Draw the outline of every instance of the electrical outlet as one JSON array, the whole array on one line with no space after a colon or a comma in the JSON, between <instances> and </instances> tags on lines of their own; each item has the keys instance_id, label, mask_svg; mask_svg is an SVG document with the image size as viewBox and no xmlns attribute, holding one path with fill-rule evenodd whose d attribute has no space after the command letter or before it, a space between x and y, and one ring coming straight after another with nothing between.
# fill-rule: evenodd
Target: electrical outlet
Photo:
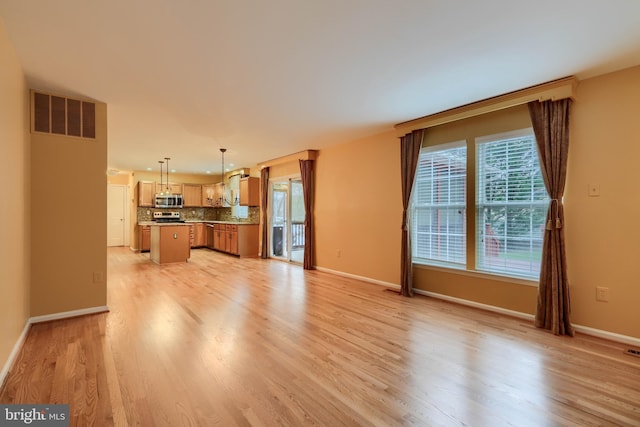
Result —
<instances>
[{"instance_id":1,"label":"electrical outlet","mask_svg":"<svg viewBox=\"0 0 640 427\"><path fill-rule=\"evenodd\" d=\"M96 283L100 283L104 282L104 273L102 272L93 272L93 282Z\"/></svg>"},{"instance_id":2,"label":"electrical outlet","mask_svg":"<svg viewBox=\"0 0 640 427\"><path fill-rule=\"evenodd\" d=\"M336 257L339 258L341 257L341 249L337 249L336 253Z\"/></svg>"},{"instance_id":3,"label":"electrical outlet","mask_svg":"<svg viewBox=\"0 0 640 427\"><path fill-rule=\"evenodd\" d=\"M588 196L592 197L596 197L600 196L600 186L597 184L588 184Z\"/></svg>"},{"instance_id":4,"label":"electrical outlet","mask_svg":"<svg viewBox=\"0 0 640 427\"><path fill-rule=\"evenodd\" d=\"M626 354L638 357L640 357L640 350L630 348L625 351Z\"/></svg>"},{"instance_id":5,"label":"electrical outlet","mask_svg":"<svg viewBox=\"0 0 640 427\"><path fill-rule=\"evenodd\" d=\"M604 302L608 302L609 300L610 295L610 291L608 287L596 287L596 300L599 301Z\"/></svg>"}]
</instances>

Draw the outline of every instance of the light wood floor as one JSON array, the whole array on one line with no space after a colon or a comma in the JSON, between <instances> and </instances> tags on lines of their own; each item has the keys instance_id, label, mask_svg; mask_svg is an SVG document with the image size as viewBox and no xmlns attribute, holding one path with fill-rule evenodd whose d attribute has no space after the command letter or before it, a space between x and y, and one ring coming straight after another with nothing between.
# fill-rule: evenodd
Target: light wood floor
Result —
<instances>
[{"instance_id":1,"label":"light wood floor","mask_svg":"<svg viewBox=\"0 0 640 427\"><path fill-rule=\"evenodd\" d=\"M404 298L381 287L320 272L310 272L283 262L236 258L202 249L193 251L190 263L159 266L123 247L108 250L108 302L111 312L34 325L0 394L1 403L70 403L73 425L207 426L394 425L449 426L640 426L640 359L622 354L625 346L583 335L572 338L555 337L520 320L423 297Z\"/></svg>"}]
</instances>

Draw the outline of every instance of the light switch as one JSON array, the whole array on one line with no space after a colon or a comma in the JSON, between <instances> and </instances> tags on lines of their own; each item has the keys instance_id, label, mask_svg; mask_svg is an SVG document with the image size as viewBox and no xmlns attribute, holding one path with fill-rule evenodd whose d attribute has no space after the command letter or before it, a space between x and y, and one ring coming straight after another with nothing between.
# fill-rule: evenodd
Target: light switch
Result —
<instances>
[{"instance_id":1,"label":"light switch","mask_svg":"<svg viewBox=\"0 0 640 427\"><path fill-rule=\"evenodd\" d=\"M592 197L596 197L600 196L600 186L597 184L588 184L588 196Z\"/></svg>"}]
</instances>

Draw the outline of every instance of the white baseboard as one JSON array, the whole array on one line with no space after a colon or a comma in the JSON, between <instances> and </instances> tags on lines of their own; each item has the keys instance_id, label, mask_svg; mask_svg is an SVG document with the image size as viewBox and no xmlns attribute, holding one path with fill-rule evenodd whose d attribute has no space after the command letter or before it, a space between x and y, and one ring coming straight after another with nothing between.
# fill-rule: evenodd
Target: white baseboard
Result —
<instances>
[{"instance_id":1,"label":"white baseboard","mask_svg":"<svg viewBox=\"0 0 640 427\"><path fill-rule=\"evenodd\" d=\"M482 309L534 322L535 316L531 314L510 310L499 307L453 297L446 295L425 291L414 288L414 292L420 294L464 305ZM621 343L640 347L640 339L633 337L593 328L576 324L571 324L576 331L588 335L606 339Z\"/></svg>"},{"instance_id":2,"label":"white baseboard","mask_svg":"<svg viewBox=\"0 0 640 427\"><path fill-rule=\"evenodd\" d=\"M585 326L573 324L574 329L578 332L588 335L606 339L613 341L622 343L626 344L640 348L640 339L633 337L615 333L597 329Z\"/></svg>"},{"instance_id":3,"label":"white baseboard","mask_svg":"<svg viewBox=\"0 0 640 427\"><path fill-rule=\"evenodd\" d=\"M108 306L104 306L92 307L88 308L44 315L32 317L27 321L31 324L74 317L90 314L100 313L109 311Z\"/></svg>"},{"instance_id":4,"label":"white baseboard","mask_svg":"<svg viewBox=\"0 0 640 427\"><path fill-rule=\"evenodd\" d=\"M6 377L26 339L30 326L28 319L24 327L13 348L0 373L0 389L4 384L4 382Z\"/></svg>"},{"instance_id":5,"label":"white baseboard","mask_svg":"<svg viewBox=\"0 0 640 427\"><path fill-rule=\"evenodd\" d=\"M344 277L355 279L374 284L391 288L396 289L400 289L400 286L392 283L357 275L339 271L317 266L314 268L319 271L328 273Z\"/></svg>"},{"instance_id":6,"label":"white baseboard","mask_svg":"<svg viewBox=\"0 0 640 427\"><path fill-rule=\"evenodd\" d=\"M415 293L476 308L510 316L533 322L535 318L534 314L525 313L490 305L423 290L414 288ZM638 347L640 347L640 338L633 337L602 330L580 325L573 324L574 329L578 332L588 335L606 339L613 341ZM317 270L374 284L383 286L394 289L400 289L399 285L392 283L366 277L360 276L316 266Z\"/></svg>"},{"instance_id":7,"label":"white baseboard","mask_svg":"<svg viewBox=\"0 0 640 427\"><path fill-rule=\"evenodd\" d=\"M534 321L534 315L490 305L441 294L414 288L415 293L463 305L510 316L526 320Z\"/></svg>"}]
</instances>

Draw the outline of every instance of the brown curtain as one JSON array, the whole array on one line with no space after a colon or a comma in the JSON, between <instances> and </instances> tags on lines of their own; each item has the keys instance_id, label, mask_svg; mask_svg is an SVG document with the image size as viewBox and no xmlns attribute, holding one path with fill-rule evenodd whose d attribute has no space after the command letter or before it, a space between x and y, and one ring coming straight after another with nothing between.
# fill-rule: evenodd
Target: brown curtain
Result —
<instances>
[{"instance_id":1,"label":"brown curtain","mask_svg":"<svg viewBox=\"0 0 640 427\"><path fill-rule=\"evenodd\" d=\"M268 231L269 227L268 220L268 201L269 179L269 167L265 167L261 169L261 218L261 258L265 259L269 257Z\"/></svg>"},{"instance_id":2,"label":"brown curtain","mask_svg":"<svg viewBox=\"0 0 640 427\"><path fill-rule=\"evenodd\" d=\"M542 173L545 185L551 200L547 214L547 220L543 243L542 258L535 323L536 327L547 329L557 335L575 335L570 320L570 299L565 250L563 202L569 143L569 120L571 99L564 99L559 101L529 102L528 107L536 138Z\"/></svg>"},{"instance_id":3,"label":"brown curtain","mask_svg":"<svg viewBox=\"0 0 640 427\"><path fill-rule=\"evenodd\" d=\"M401 288L400 292L402 296L413 297L413 279L411 242L410 238L411 234L410 229L409 206L420 150L425 132L423 128L401 137L401 168L402 190L402 201L403 205L401 255Z\"/></svg>"},{"instance_id":4,"label":"brown curtain","mask_svg":"<svg viewBox=\"0 0 640 427\"><path fill-rule=\"evenodd\" d=\"M305 211L304 232L305 239L303 265L303 269L314 269L315 248L313 210L314 187L313 170L314 160L299 160L300 166Z\"/></svg>"}]
</instances>

